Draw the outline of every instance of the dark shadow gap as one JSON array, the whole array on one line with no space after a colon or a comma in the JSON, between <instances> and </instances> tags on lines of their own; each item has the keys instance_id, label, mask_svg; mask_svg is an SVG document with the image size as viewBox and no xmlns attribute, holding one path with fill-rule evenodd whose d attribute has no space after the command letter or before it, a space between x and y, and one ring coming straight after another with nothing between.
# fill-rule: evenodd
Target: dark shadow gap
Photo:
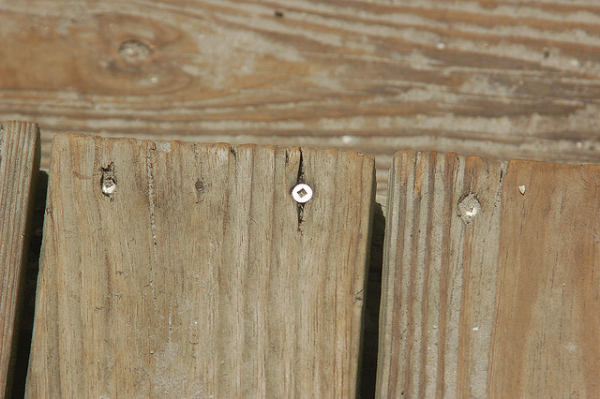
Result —
<instances>
[{"instance_id":1,"label":"dark shadow gap","mask_svg":"<svg viewBox=\"0 0 600 399\"><path fill-rule=\"evenodd\" d=\"M16 348L13 352L13 358L10 363L14 366L12 370L12 382L9 378L7 389L7 397L14 398L23 398L25 393L25 387L33 329L37 281L41 248L43 226L45 211L48 180L48 174L44 171L39 171L31 225L28 254L22 282L22 299L16 327L15 342Z\"/></svg>"},{"instance_id":2,"label":"dark shadow gap","mask_svg":"<svg viewBox=\"0 0 600 399\"><path fill-rule=\"evenodd\" d=\"M383 256L383 249L385 229L385 217L381 203L375 203L373 219L373 228L371 240L370 259L366 294L364 326L362 341L362 356L360 378L360 398L365 399L375 398L377 367L379 328L379 318L381 291Z\"/></svg>"}]
</instances>

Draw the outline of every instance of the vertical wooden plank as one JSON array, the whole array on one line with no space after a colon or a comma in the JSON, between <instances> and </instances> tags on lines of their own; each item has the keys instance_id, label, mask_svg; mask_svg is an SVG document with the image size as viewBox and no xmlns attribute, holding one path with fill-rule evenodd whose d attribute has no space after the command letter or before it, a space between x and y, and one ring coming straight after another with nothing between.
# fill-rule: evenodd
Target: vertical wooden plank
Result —
<instances>
[{"instance_id":1,"label":"vertical wooden plank","mask_svg":"<svg viewBox=\"0 0 600 399\"><path fill-rule=\"evenodd\" d=\"M205 145L176 142L156 142L121 139L108 140L84 135L57 135L54 144L32 349L26 397L354 397L356 392L363 300L374 191L374 159L352 152L247 145L234 147L224 144ZM311 200L300 207L289 194L298 181L304 181L315 190Z\"/></svg>"},{"instance_id":2,"label":"vertical wooden plank","mask_svg":"<svg viewBox=\"0 0 600 399\"><path fill-rule=\"evenodd\" d=\"M505 179L505 186L502 193L501 244L498 262L498 297L490 365L491 369L490 396L533 397L600 397L600 215L598 211L600 202L600 165L570 165L520 161L512 161Z\"/></svg>"},{"instance_id":3,"label":"vertical wooden plank","mask_svg":"<svg viewBox=\"0 0 600 399\"><path fill-rule=\"evenodd\" d=\"M0 124L0 283L0 397L7 395L9 389L7 385L10 379L11 358L15 349L15 331L19 302L19 293L26 257L26 253L29 234L28 227L30 222L40 155L40 138L38 126L31 123L10 121Z\"/></svg>"},{"instance_id":4,"label":"vertical wooden plank","mask_svg":"<svg viewBox=\"0 0 600 399\"><path fill-rule=\"evenodd\" d=\"M396 154L391 172L384 252L384 263L380 325L380 348L378 366L377 396L383 398L404 396L411 397L477 396L485 395L487 359L481 348L488 348L492 329L492 311L495 298L494 262L498 252L499 192L505 165L497 162L489 162L477 157L465 157L433 153L404 151Z\"/></svg>"},{"instance_id":5,"label":"vertical wooden plank","mask_svg":"<svg viewBox=\"0 0 600 399\"><path fill-rule=\"evenodd\" d=\"M397 154L391 174L383 275L377 391L377 397L574 397L597 397L600 377L600 318L600 283L597 270L599 264L600 226L597 205L600 201L600 165L558 165L524 161L494 162L478 158L405 151Z\"/></svg>"}]
</instances>

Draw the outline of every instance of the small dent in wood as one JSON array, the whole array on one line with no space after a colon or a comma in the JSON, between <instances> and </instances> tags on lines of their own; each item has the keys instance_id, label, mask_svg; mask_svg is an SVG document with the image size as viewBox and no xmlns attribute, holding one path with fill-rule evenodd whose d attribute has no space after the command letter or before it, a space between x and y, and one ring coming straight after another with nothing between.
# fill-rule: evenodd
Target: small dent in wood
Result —
<instances>
[{"instance_id":1,"label":"small dent in wood","mask_svg":"<svg viewBox=\"0 0 600 399\"><path fill-rule=\"evenodd\" d=\"M550 50L548 48L544 48L542 54L545 59L549 58L550 54Z\"/></svg>"},{"instance_id":2,"label":"small dent in wood","mask_svg":"<svg viewBox=\"0 0 600 399\"><path fill-rule=\"evenodd\" d=\"M149 58L152 53L151 48L147 45L137 40L130 40L123 42L119 48L119 54L125 62L134 64L142 62Z\"/></svg>"},{"instance_id":3,"label":"small dent in wood","mask_svg":"<svg viewBox=\"0 0 600 399\"><path fill-rule=\"evenodd\" d=\"M359 292L355 294L355 302L359 302L363 301L364 297L364 290L360 290Z\"/></svg>"},{"instance_id":4,"label":"small dent in wood","mask_svg":"<svg viewBox=\"0 0 600 399\"><path fill-rule=\"evenodd\" d=\"M478 215L481 211L481 205L477 197L474 193L464 194L459 201L458 206L458 214L464 223L466 225L470 224Z\"/></svg>"},{"instance_id":5,"label":"small dent in wood","mask_svg":"<svg viewBox=\"0 0 600 399\"><path fill-rule=\"evenodd\" d=\"M116 190L117 186L117 181L115 176L114 167L114 163L112 162L106 167L101 167L102 174L101 181L101 190L104 195L112 199L112 196Z\"/></svg>"},{"instance_id":6,"label":"small dent in wood","mask_svg":"<svg viewBox=\"0 0 600 399\"><path fill-rule=\"evenodd\" d=\"M202 197L205 191L205 185L203 181L199 179L197 179L194 185L195 190L196 194L196 203L200 203L202 201Z\"/></svg>"},{"instance_id":7,"label":"small dent in wood","mask_svg":"<svg viewBox=\"0 0 600 399\"><path fill-rule=\"evenodd\" d=\"M284 16L284 12L281 10L275 10L274 12L274 16L279 18L283 18Z\"/></svg>"}]
</instances>

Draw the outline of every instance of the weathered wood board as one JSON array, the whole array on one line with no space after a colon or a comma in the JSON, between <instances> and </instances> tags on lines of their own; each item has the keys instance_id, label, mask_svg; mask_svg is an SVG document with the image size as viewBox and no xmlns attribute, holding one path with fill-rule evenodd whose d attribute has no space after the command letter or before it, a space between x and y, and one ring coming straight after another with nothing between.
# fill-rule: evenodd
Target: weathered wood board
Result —
<instances>
[{"instance_id":1,"label":"weathered wood board","mask_svg":"<svg viewBox=\"0 0 600 399\"><path fill-rule=\"evenodd\" d=\"M529 397L600 397L600 272L600 165L568 165L526 161L492 162L479 158L406 151L397 154L391 174L384 261L378 370L377 397Z\"/></svg>"},{"instance_id":2,"label":"weathered wood board","mask_svg":"<svg viewBox=\"0 0 600 399\"><path fill-rule=\"evenodd\" d=\"M11 363L15 361L17 316L21 299L22 278L26 260L29 229L40 157L40 139L38 126L30 123L12 121L0 124L0 398L8 394L12 370Z\"/></svg>"},{"instance_id":3,"label":"weathered wood board","mask_svg":"<svg viewBox=\"0 0 600 399\"><path fill-rule=\"evenodd\" d=\"M356 393L364 291L374 194L374 160L354 152L266 146L239 146L109 139L74 134L56 136L53 148L32 347L26 397L281 397L354 397ZM314 189L313 199L301 206L292 199L291 190L301 180Z\"/></svg>"},{"instance_id":4,"label":"weathered wood board","mask_svg":"<svg viewBox=\"0 0 600 399\"><path fill-rule=\"evenodd\" d=\"M365 151L377 156L379 189L384 194L393 152L406 148L475 154L496 159L522 158L574 162L600 162L600 7L597 0L500 1L496 0L363 0L341 1L286 0L259 1L248 0L148 1L125 2L112 0L89 2L23 0L0 2L0 97L0 118L34 119L42 125L44 165L48 164L53 133L75 131L115 137L125 135L139 138L336 147Z\"/></svg>"}]
</instances>

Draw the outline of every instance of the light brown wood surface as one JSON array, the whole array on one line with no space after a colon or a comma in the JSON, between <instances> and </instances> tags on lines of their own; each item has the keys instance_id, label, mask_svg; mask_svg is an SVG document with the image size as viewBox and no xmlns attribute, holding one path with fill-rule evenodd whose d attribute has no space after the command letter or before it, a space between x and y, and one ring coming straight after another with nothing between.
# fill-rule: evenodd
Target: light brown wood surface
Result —
<instances>
[{"instance_id":1,"label":"light brown wood surface","mask_svg":"<svg viewBox=\"0 0 600 399\"><path fill-rule=\"evenodd\" d=\"M596 0L549 0L534 2L482 0L451 1L361 0L328 2L311 0L135 1L105 1L101 2L28 0L0 2L0 119L14 118L38 121L43 129L43 165L48 166L51 137L56 132L79 131L109 136L239 143L322 146L360 150L377 156L379 192L384 194L393 152L407 148L476 154L495 159L521 158L571 162L600 162L600 94L600 6Z\"/></svg>"},{"instance_id":2,"label":"light brown wood surface","mask_svg":"<svg viewBox=\"0 0 600 399\"><path fill-rule=\"evenodd\" d=\"M9 394L13 368L15 359L19 309L22 298L22 280L27 254L30 231L31 217L40 157L40 139L38 127L34 124L17 122L0 122L0 398Z\"/></svg>"},{"instance_id":3,"label":"light brown wood surface","mask_svg":"<svg viewBox=\"0 0 600 399\"><path fill-rule=\"evenodd\" d=\"M600 393L599 335L600 289L598 270L600 263L600 218L597 211L600 200L600 165L565 165L523 161L492 162L479 158L406 151L397 154L392 173L384 257L377 397L494 397L597 397Z\"/></svg>"},{"instance_id":4,"label":"light brown wood surface","mask_svg":"<svg viewBox=\"0 0 600 399\"><path fill-rule=\"evenodd\" d=\"M490 358L490 396L505 397L507 392L514 393L513 397L600 397L600 228L600 165L564 165L511 161L503 184L500 245L498 263L497 303L494 318L493 345ZM518 187L526 186L525 194L521 195Z\"/></svg>"},{"instance_id":5,"label":"light brown wood surface","mask_svg":"<svg viewBox=\"0 0 600 399\"><path fill-rule=\"evenodd\" d=\"M26 397L213 397L217 398L288 397L354 397L356 393L365 278L374 196L374 161L369 157L351 152L292 147L209 145L102 138L76 134L56 136L53 150L32 347ZM291 197L291 189L302 180L314 189L313 198L301 208Z\"/></svg>"}]
</instances>

